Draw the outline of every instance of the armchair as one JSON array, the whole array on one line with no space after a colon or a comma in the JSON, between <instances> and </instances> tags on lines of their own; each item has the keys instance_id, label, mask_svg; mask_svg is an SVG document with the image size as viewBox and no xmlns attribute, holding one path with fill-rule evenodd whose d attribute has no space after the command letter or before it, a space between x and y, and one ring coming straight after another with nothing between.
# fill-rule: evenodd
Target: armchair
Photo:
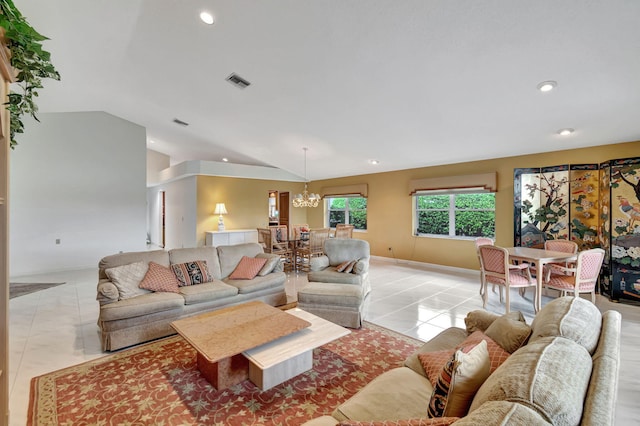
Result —
<instances>
[{"instance_id":1,"label":"armchair","mask_svg":"<svg viewBox=\"0 0 640 426\"><path fill-rule=\"evenodd\" d=\"M324 244L324 255L312 258L310 261L310 270L308 277L308 282L317 282L347 284L359 285L363 287L363 293L365 297L370 291L370 284L368 275L370 258L370 248L369 244L366 240L352 239L334 239L327 239ZM351 273L337 272L336 267L346 261L357 261L354 265Z\"/></svg>"}]
</instances>

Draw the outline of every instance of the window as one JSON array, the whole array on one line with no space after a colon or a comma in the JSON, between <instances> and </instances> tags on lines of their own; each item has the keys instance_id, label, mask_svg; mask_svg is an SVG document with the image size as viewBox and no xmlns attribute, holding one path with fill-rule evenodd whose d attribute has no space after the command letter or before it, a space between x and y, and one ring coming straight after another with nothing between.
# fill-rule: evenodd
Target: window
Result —
<instances>
[{"instance_id":1,"label":"window","mask_svg":"<svg viewBox=\"0 0 640 426\"><path fill-rule=\"evenodd\" d=\"M350 224L354 225L357 230L367 230L367 199L362 197L335 197L335 198L326 198L326 204L328 207L328 226L331 228L335 228L336 224L341 223Z\"/></svg>"},{"instance_id":2,"label":"window","mask_svg":"<svg viewBox=\"0 0 640 426\"><path fill-rule=\"evenodd\" d=\"M414 196L415 202L415 221L417 234L439 235L451 237L468 237L472 238L479 237L495 237L495 193L450 193L449 194L423 195L418 194Z\"/></svg>"}]
</instances>

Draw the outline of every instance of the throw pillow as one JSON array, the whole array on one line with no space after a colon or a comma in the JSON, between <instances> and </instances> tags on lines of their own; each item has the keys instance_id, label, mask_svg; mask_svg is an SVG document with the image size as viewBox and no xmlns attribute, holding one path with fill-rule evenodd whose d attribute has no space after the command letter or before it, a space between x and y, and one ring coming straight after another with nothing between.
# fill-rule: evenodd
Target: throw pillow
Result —
<instances>
[{"instance_id":1,"label":"throw pillow","mask_svg":"<svg viewBox=\"0 0 640 426\"><path fill-rule=\"evenodd\" d=\"M467 353L462 350L457 350L441 371L431 397L427 411L428 417L462 417L466 415L475 394L490 374L490 361L486 341L483 340Z\"/></svg>"},{"instance_id":2,"label":"throw pillow","mask_svg":"<svg viewBox=\"0 0 640 426\"><path fill-rule=\"evenodd\" d=\"M339 272L344 272L345 270L349 265L351 261L346 261L341 263L336 267L336 271Z\"/></svg>"},{"instance_id":3,"label":"throw pillow","mask_svg":"<svg viewBox=\"0 0 640 426\"><path fill-rule=\"evenodd\" d=\"M242 279L249 280L255 278L258 274L267 261L267 258L251 258L244 255L236 267L234 271L230 274L229 279L236 280Z\"/></svg>"},{"instance_id":4,"label":"throw pillow","mask_svg":"<svg viewBox=\"0 0 640 426\"><path fill-rule=\"evenodd\" d=\"M459 417L442 417L438 418L420 418L397 420L369 421L344 420L340 422L338 426L448 426L459 420Z\"/></svg>"},{"instance_id":5,"label":"throw pillow","mask_svg":"<svg viewBox=\"0 0 640 426\"><path fill-rule=\"evenodd\" d=\"M357 262L358 261L354 260L350 262L349 263L346 268L345 268L343 272L346 273L351 273L354 267Z\"/></svg>"},{"instance_id":6,"label":"throw pillow","mask_svg":"<svg viewBox=\"0 0 640 426\"><path fill-rule=\"evenodd\" d=\"M492 339L509 353L512 353L525 344L531 334L531 327L525 323L520 321L514 320L506 316L502 316L496 320L486 329L485 334Z\"/></svg>"},{"instance_id":7,"label":"throw pillow","mask_svg":"<svg viewBox=\"0 0 640 426\"><path fill-rule=\"evenodd\" d=\"M475 310L468 313L465 319L466 330L470 334L478 330L485 332L484 331L497 319L501 316L482 310ZM526 321L522 313L518 311L513 311L503 315L504 316L524 323Z\"/></svg>"},{"instance_id":8,"label":"throw pillow","mask_svg":"<svg viewBox=\"0 0 640 426\"><path fill-rule=\"evenodd\" d=\"M179 284L177 279L171 268L159 264L152 261L149 261L148 270L145 276L139 286L139 288L149 290L156 292L170 292L179 293Z\"/></svg>"},{"instance_id":9,"label":"throw pillow","mask_svg":"<svg viewBox=\"0 0 640 426\"><path fill-rule=\"evenodd\" d=\"M258 273L259 276L265 276L273 271L281 260L281 258L268 253L260 253L255 256L257 258L263 258L267 260L264 265Z\"/></svg>"},{"instance_id":10,"label":"throw pillow","mask_svg":"<svg viewBox=\"0 0 640 426\"><path fill-rule=\"evenodd\" d=\"M149 293L149 291L138 287L148 271L148 266L146 262L136 262L134 263L106 269L105 272L108 278L111 280L118 290L119 294L119 300L122 300Z\"/></svg>"},{"instance_id":11,"label":"throw pillow","mask_svg":"<svg viewBox=\"0 0 640 426\"><path fill-rule=\"evenodd\" d=\"M491 368L489 373L493 373L511 354L508 352L492 339L482 332L480 331L476 331L467 337L460 345L460 347L465 347L478 344L483 340L487 342L487 350L489 354Z\"/></svg>"},{"instance_id":12,"label":"throw pillow","mask_svg":"<svg viewBox=\"0 0 640 426\"><path fill-rule=\"evenodd\" d=\"M443 367L451 358L455 351L455 349L446 349L446 350L427 352L418 354L418 358L429 380L434 388L435 388L438 377Z\"/></svg>"},{"instance_id":13,"label":"throw pillow","mask_svg":"<svg viewBox=\"0 0 640 426\"><path fill-rule=\"evenodd\" d=\"M208 269L207 262L204 260L194 261L170 265L179 282L179 286L186 286L200 284L213 281L213 278Z\"/></svg>"}]
</instances>

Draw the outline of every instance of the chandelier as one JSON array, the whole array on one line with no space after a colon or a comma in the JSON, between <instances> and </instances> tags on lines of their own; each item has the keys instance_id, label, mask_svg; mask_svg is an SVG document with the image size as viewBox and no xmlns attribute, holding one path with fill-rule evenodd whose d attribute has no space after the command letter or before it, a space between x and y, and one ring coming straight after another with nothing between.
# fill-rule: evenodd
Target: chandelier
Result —
<instances>
[{"instance_id":1,"label":"chandelier","mask_svg":"<svg viewBox=\"0 0 640 426\"><path fill-rule=\"evenodd\" d=\"M294 207L317 207L321 198L319 194L315 194L313 193L309 194L307 188L307 175L306 164L307 152L308 148L304 146L304 173L305 183L304 190L302 194L297 194L293 199L292 203Z\"/></svg>"}]
</instances>

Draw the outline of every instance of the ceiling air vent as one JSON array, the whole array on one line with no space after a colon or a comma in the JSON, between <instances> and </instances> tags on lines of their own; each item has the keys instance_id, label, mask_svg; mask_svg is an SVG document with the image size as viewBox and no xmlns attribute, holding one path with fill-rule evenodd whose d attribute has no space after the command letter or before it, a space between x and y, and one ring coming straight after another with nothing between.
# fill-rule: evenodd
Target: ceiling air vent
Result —
<instances>
[{"instance_id":1,"label":"ceiling air vent","mask_svg":"<svg viewBox=\"0 0 640 426\"><path fill-rule=\"evenodd\" d=\"M231 75L226 78L226 80L234 85L239 88L243 89L249 86L251 83L234 73L231 74Z\"/></svg>"},{"instance_id":2,"label":"ceiling air vent","mask_svg":"<svg viewBox=\"0 0 640 426\"><path fill-rule=\"evenodd\" d=\"M174 118L173 121L175 123L182 126L186 126L185 127L189 125L189 123L188 123L176 118Z\"/></svg>"}]
</instances>

